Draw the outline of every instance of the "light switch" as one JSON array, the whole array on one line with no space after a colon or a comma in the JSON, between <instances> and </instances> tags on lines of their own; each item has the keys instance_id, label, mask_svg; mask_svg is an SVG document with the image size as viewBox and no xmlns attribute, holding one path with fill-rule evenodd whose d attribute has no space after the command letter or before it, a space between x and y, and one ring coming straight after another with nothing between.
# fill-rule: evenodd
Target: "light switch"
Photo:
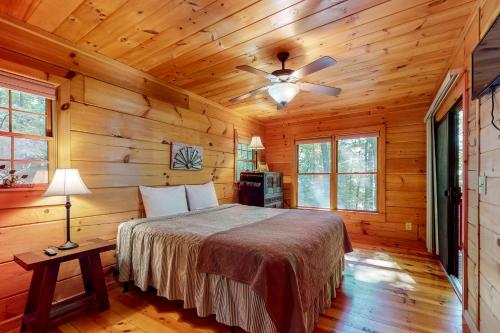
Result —
<instances>
[{"instance_id":1,"label":"light switch","mask_svg":"<svg viewBox=\"0 0 500 333\"><path fill-rule=\"evenodd\" d=\"M478 188L479 194L486 194L486 176L479 176L478 181Z\"/></svg>"}]
</instances>

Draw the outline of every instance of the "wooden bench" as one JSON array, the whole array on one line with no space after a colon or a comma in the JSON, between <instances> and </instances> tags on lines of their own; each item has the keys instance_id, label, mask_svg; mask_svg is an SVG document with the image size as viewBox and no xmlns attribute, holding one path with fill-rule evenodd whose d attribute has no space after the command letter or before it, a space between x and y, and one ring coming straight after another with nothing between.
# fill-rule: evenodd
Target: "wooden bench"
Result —
<instances>
[{"instance_id":1,"label":"wooden bench","mask_svg":"<svg viewBox=\"0 0 500 333\"><path fill-rule=\"evenodd\" d=\"M22 322L21 331L28 329L35 333L46 332L48 321L62 315L91 304L96 304L100 312L110 308L100 256L100 253L115 249L116 243L100 239L93 239L82 244L77 248L59 252L54 256L48 256L42 251L22 253L14 256L14 260L27 271L34 270ZM79 259L79 261L85 292L79 295L54 304L52 303L60 264L67 261Z\"/></svg>"}]
</instances>

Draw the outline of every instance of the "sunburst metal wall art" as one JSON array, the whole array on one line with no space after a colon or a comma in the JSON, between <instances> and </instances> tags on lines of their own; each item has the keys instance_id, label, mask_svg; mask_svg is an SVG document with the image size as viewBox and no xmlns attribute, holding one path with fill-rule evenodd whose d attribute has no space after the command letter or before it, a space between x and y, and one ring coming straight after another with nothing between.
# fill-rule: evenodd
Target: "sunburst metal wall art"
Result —
<instances>
[{"instance_id":1,"label":"sunburst metal wall art","mask_svg":"<svg viewBox=\"0 0 500 333\"><path fill-rule=\"evenodd\" d=\"M203 147L185 144L179 143L172 143L171 165L171 169L182 170L201 170L203 167Z\"/></svg>"}]
</instances>

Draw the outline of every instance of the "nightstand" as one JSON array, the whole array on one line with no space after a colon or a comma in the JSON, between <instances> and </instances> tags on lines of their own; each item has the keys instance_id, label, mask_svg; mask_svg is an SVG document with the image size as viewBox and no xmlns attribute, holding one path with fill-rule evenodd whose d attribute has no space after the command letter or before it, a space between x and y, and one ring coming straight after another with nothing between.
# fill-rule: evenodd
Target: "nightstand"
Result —
<instances>
[{"instance_id":1,"label":"nightstand","mask_svg":"<svg viewBox=\"0 0 500 333\"><path fill-rule=\"evenodd\" d=\"M113 242L99 239L92 239L71 250L59 251L56 256L47 256L42 250L34 252L28 252L20 254L14 256L14 260L27 271L34 270L22 322L22 331L29 329L35 333L46 332L48 321L72 311L95 303L100 311L109 310L109 303L100 256L100 253L115 249L117 245ZM57 303L52 304L60 264L64 262L79 259L85 293Z\"/></svg>"}]
</instances>

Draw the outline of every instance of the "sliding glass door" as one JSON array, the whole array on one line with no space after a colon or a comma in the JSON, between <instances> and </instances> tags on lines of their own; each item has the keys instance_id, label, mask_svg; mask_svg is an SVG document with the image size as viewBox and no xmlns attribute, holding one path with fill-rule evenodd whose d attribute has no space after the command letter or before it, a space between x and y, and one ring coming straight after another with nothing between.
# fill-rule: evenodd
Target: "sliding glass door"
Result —
<instances>
[{"instance_id":1,"label":"sliding glass door","mask_svg":"<svg viewBox=\"0 0 500 333\"><path fill-rule=\"evenodd\" d=\"M437 124L436 129L436 150L437 184L438 218L438 234L439 256L443 266L450 275L456 278L461 288L462 268L463 227L462 204L463 182L463 111L459 105L450 111L444 119Z\"/></svg>"}]
</instances>

